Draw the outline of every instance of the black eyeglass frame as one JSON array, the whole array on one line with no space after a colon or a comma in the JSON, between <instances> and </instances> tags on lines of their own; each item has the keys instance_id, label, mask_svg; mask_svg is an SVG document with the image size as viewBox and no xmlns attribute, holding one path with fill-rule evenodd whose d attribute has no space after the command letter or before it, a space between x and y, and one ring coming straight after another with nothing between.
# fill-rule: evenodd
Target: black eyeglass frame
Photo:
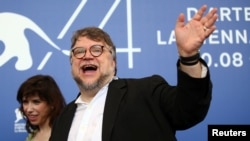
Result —
<instances>
[{"instance_id":1,"label":"black eyeglass frame","mask_svg":"<svg viewBox=\"0 0 250 141\"><path fill-rule=\"evenodd\" d=\"M75 47L71 49L71 54L72 52L73 56L79 59L84 57L86 55L87 49L83 47ZM106 46L98 45L93 45L88 49L91 55L95 57L99 57L103 52L104 49L102 49ZM95 52L95 49L100 49L100 52L96 53L98 52ZM76 49L81 49L83 50L79 50L78 54L76 53ZM112 53L111 50L110 52Z\"/></svg>"}]
</instances>

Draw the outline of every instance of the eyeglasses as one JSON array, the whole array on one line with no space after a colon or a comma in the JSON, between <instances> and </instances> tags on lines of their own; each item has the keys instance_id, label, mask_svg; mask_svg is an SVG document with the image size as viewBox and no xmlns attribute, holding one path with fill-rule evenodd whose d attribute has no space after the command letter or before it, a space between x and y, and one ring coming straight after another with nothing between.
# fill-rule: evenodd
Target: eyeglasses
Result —
<instances>
[{"instance_id":1,"label":"eyeglasses","mask_svg":"<svg viewBox=\"0 0 250 141\"><path fill-rule=\"evenodd\" d=\"M75 57L79 59L85 56L87 49L83 47L75 47L71 49L71 51ZM90 47L89 50L92 56L96 57L100 56L103 52L103 50L104 46L98 45L94 45Z\"/></svg>"}]
</instances>

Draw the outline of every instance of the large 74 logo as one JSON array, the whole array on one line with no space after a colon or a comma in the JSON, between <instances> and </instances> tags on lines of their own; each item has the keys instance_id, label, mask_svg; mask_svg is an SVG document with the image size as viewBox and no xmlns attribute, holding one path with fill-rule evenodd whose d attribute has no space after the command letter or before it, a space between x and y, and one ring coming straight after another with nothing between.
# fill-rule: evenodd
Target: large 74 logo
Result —
<instances>
[{"instance_id":1,"label":"large 74 logo","mask_svg":"<svg viewBox=\"0 0 250 141\"><path fill-rule=\"evenodd\" d=\"M127 48L123 48L119 47L115 50L117 50L117 53L128 53L128 68L132 69L133 67L133 53L136 52L141 52L141 48L133 48L132 23L132 7L131 0L126 0L126 5L127 23L127 44ZM87 0L82 0L78 7L77 7L75 11L64 27L60 34L58 35L58 39L64 38L63 37L73 22L76 18L87 2ZM98 27L100 28L104 28L104 27L117 8L121 1L122 0L115 0L111 7L110 7L108 11L102 20ZM66 53L69 54L69 53L70 52Z\"/></svg>"},{"instance_id":2,"label":"large 74 logo","mask_svg":"<svg viewBox=\"0 0 250 141\"><path fill-rule=\"evenodd\" d=\"M63 50L53 42L43 30L34 22L30 19L22 15L14 13L6 12L2 12L4 13L0 13L0 18L2 22L0 24L1 33L0 34L0 39L4 44L5 47L0 57L0 68L12 58L15 57L17 58L15 65L16 70L20 71L24 71L30 69L33 65L33 59L31 56L29 42L27 38L25 37L24 32L25 29L30 29L38 35L48 43L54 48L59 51L68 56L70 52L67 50ZM133 69L133 52L141 52L141 48L133 48L132 27L132 13L131 0L126 0L127 27L127 48L123 48L117 47L117 53L128 53L128 68ZM88 0L82 0L71 16L66 24L59 34L57 39L62 39L67 32L86 4ZM103 18L98 27L104 28L106 24L117 8L121 1L122 0L115 0ZM42 70L48 61L51 56L53 52L49 51L44 57L39 65L38 64L37 70ZM17 19L19 24L17 24ZM15 42L12 41L15 40Z\"/></svg>"}]
</instances>

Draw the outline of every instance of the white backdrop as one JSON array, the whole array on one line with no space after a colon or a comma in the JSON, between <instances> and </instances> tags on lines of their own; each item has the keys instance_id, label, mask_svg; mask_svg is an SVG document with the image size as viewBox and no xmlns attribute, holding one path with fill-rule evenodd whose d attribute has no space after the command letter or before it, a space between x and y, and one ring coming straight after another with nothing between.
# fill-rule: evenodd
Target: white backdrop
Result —
<instances>
[{"instance_id":1,"label":"white backdrop","mask_svg":"<svg viewBox=\"0 0 250 141\"><path fill-rule=\"evenodd\" d=\"M181 0L177 1L171 0L107 0L103 1L93 0L89 1L85 0L68 1L54 0L31 1L25 0L1 0L0 5L0 96L1 101L0 105L2 110L0 120L0 140L13 141L23 141L27 134L24 127L25 122L15 110L19 105L16 100L16 95L19 85L28 77L35 74L48 74L53 76L58 83L68 103L76 97L78 90L71 76L70 71L69 57L62 50L69 50L70 46L70 39L72 34L76 29L87 26L98 26L102 28L110 34L117 47L118 63L118 77L142 77L154 74L159 74L166 78L170 84L176 85L176 70L177 52L173 32L176 19L181 11L186 15L188 20L201 5L207 4L209 8L213 7L217 7L219 16L217 24L217 29L206 42L201 50L202 57L207 61L211 71L211 75L214 87L212 103L206 119L196 126L188 130L177 132L177 138L181 141L203 141L207 140L207 125L212 124L250 124L250 90L249 86L250 82L250 0L233 1L223 0Z\"/></svg>"}]
</instances>

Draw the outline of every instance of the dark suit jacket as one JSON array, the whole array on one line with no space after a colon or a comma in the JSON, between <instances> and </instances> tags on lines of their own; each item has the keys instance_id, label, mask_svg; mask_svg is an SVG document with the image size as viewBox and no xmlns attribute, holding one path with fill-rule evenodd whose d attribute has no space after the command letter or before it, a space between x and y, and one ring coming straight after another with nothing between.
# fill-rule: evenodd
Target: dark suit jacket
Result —
<instances>
[{"instance_id":1,"label":"dark suit jacket","mask_svg":"<svg viewBox=\"0 0 250 141\"><path fill-rule=\"evenodd\" d=\"M102 141L175 141L175 131L189 128L202 121L205 117L209 108L211 97L212 85L210 81L209 71L205 78L199 79L192 78L178 69L178 82L177 86L171 86L161 77L157 75L140 79L122 79L114 80L110 83L108 91L105 105L103 118ZM50 141L67 141L68 136L76 108L77 108L73 100L65 109L54 124L51 136Z\"/></svg>"}]
</instances>

